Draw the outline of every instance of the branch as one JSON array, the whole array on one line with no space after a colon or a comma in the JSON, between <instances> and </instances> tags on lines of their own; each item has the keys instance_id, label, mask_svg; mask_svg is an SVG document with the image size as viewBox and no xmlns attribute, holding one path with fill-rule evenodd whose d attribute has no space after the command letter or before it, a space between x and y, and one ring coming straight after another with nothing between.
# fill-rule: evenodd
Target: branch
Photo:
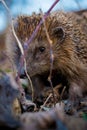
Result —
<instances>
[{"instance_id":1,"label":"branch","mask_svg":"<svg viewBox=\"0 0 87 130\"><path fill-rule=\"evenodd\" d=\"M28 41L24 43L24 49L26 50L33 39L36 35L40 27L43 23L43 19L41 19L41 20L34 31L31 36L28 40ZM55 0L55 1L45 14L43 16L44 20L47 18L51 11L54 7L59 1L60 0Z\"/></svg>"}]
</instances>

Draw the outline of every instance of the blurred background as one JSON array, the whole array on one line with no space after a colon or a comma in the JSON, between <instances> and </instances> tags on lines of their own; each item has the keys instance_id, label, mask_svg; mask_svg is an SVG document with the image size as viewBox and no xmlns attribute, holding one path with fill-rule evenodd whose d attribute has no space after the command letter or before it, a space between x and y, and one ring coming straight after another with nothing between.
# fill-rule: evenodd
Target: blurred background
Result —
<instances>
[{"instance_id":1,"label":"blurred background","mask_svg":"<svg viewBox=\"0 0 87 130\"><path fill-rule=\"evenodd\" d=\"M11 12L12 16L12 17L16 17L16 16L24 14L30 15L33 13L31 12L35 12L38 13L40 9L44 12L46 12L55 0L43 0L43 3L42 0L4 0L9 8ZM87 0L60 0L58 4L56 5L52 11L57 10L71 11L75 11L83 9L87 9ZM9 20L8 13L7 11L1 2L1 0L0 1L0 33L2 33L6 28L8 24Z\"/></svg>"}]
</instances>

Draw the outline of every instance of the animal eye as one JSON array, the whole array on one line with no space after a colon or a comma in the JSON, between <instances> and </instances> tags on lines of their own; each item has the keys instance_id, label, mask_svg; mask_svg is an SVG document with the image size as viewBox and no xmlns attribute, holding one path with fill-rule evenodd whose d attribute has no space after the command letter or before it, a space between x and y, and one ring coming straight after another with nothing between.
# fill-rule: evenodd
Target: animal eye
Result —
<instances>
[{"instance_id":1,"label":"animal eye","mask_svg":"<svg viewBox=\"0 0 87 130\"><path fill-rule=\"evenodd\" d=\"M40 52L44 52L45 51L45 47L41 46L42 47L39 47Z\"/></svg>"}]
</instances>

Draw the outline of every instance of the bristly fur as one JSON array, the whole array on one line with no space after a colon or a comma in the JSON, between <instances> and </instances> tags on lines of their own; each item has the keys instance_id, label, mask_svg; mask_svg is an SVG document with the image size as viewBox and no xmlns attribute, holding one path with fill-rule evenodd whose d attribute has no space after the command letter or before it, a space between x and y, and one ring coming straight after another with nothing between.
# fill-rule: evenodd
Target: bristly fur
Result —
<instances>
[{"instance_id":1,"label":"bristly fur","mask_svg":"<svg viewBox=\"0 0 87 130\"><path fill-rule=\"evenodd\" d=\"M77 86L83 90L87 90L87 83L86 79L87 73L87 37L86 35L87 31L85 28L84 30L87 20L74 13L70 13L58 12L58 11L50 14L46 20L46 26L50 37L53 42L53 49L54 59L53 70L60 71L62 75L64 75L67 79L71 87L73 83L78 84L75 86ZM47 40L46 35L44 28L44 25L42 24L38 32L32 42L29 46L28 53L26 59L27 65L27 69L31 77L36 75L36 76L45 72L48 72L50 68L50 52L49 48L50 48ZM42 17L41 14L34 14L31 16L22 16L18 17L15 21L15 30L18 37L22 44L23 45L32 34ZM20 52L18 48L15 40L10 29L10 32L8 32L6 41L8 53L11 56L12 60L16 62L16 65L18 68L19 64ZM40 47L44 47L45 51L44 52L40 52ZM61 37L64 32L64 40L63 38L61 43L60 41ZM55 30L56 28L56 32L55 34Z\"/></svg>"}]
</instances>

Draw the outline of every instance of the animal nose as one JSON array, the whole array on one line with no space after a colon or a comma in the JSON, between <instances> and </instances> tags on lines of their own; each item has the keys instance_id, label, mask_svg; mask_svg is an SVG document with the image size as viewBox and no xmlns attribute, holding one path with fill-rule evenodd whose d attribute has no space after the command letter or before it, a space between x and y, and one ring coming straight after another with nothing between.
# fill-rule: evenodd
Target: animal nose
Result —
<instances>
[{"instance_id":1,"label":"animal nose","mask_svg":"<svg viewBox=\"0 0 87 130\"><path fill-rule=\"evenodd\" d=\"M21 68L20 74L20 78L24 78L22 79L26 78L26 76L25 69L23 68Z\"/></svg>"}]
</instances>

